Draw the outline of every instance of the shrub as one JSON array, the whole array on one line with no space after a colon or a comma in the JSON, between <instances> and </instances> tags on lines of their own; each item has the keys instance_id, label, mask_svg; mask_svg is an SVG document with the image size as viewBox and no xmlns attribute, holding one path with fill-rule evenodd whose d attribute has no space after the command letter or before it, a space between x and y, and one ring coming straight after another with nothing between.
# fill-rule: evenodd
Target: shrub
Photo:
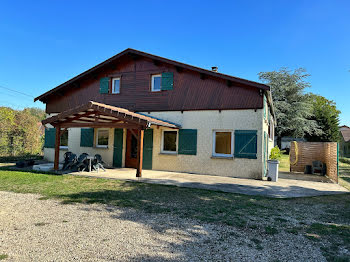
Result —
<instances>
[{"instance_id":1,"label":"shrub","mask_svg":"<svg viewBox=\"0 0 350 262\"><path fill-rule=\"evenodd\" d=\"M341 157L343 158L339 158L339 161L346 164L350 164L350 158Z\"/></svg>"},{"instance_id":2,"label":"shrub","mask_svg":"<svg viewBox=\"0 0 350 262\"><path fill-rule=\"evenodd\" d=\"M279 160L281 157L281 152L279 148L277 147L279 146L275 146L275 147L271 149L270 157L268 158L275 160Z\"/></svg>"}]
</instances>

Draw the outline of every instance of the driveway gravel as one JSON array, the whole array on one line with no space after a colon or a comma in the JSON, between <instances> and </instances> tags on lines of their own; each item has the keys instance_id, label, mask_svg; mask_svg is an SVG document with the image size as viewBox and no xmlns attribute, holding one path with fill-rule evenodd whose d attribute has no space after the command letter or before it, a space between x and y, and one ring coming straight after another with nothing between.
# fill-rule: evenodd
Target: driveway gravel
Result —
<instances>
[{"instance_id":1,"label":"driveway gravel","mask_svg":"<svg viewBox=\"0 0 350 262\"><path fill-rule=\"evenodd\" d=\"M259 230L245 229L240 229L225 225L204 223L194 220L186 219L170 214L151 214L142 212L129 208L119 208L111 206L98 204L64 204L60 201L41 199L41 196L32 194L21 194L6 192L0 192L0 255L9 255L4 261L302 261L326 261L317 245L302 236L281 232L274 235L268 235Z\"/></svg>"}]
</instances>

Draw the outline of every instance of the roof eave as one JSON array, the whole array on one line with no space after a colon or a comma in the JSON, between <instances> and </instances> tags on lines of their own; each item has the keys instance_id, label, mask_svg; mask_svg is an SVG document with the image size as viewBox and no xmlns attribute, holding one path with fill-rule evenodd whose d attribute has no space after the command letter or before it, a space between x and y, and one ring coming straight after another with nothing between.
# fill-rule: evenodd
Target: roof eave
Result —
<instances>
[{"instance_id":1,"label":"roof eave","mask_svg":"<svg viewBox=\"0 0 350 262\"><path fill-rule=\"evenodd\" d=\"M183 63L165 58L150 54L140 51L133 49L128 48L114 56L91 68L78 75L56 87L35 98L34 97L34 102L39 100L44 102L45 98L46 97L54 93L60 89L67 86L98 69L115 60L126 54L130 53L162 61L162 62L171 64L191 70L197 71L211 76L220 78L242 84L254 87L265 90L270 90L270 87L264 84L252 81L215 72Z\"/></svg>"}]
</instances>

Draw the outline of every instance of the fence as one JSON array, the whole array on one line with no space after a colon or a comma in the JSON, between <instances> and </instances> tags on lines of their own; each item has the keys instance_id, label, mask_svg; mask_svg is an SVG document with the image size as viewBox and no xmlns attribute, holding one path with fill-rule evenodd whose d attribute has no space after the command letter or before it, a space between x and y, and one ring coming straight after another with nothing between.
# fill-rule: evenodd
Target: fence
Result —
<instances>
[{"instance_id":1,"label":"fence","mask_svg":"<svg viewBox=\"0 0 350 262\"><path fill-rule=\"evenodd\" d=\"M312 161L321 161L326 164L327 170L327 176L334 181L338 183L338 148L336 142L292 142L290 152L290 172L304 172L305 166L308 165L312 165Z\"/></svg>"}]
</instances>

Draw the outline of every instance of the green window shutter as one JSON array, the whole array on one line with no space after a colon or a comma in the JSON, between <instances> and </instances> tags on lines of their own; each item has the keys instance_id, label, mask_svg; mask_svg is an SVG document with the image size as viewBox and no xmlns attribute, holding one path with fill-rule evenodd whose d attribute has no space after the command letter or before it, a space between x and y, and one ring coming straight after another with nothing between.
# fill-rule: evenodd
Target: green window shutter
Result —
<instances>
[{"instance_id":1,"label":"green window shutter","mask_svg":"<svg viewBox=\"0 0 350 262\"><path fill-rule=\"evenodd\" d=\"M235 147L234 145L235 150L235 154L234 154L236 158L243 158L256 159L257 157L257 131L255 130L236 130L235 133Z\"/></svg>"},{"instance_id":2,"label":"green window shutter","mask_svg":"<svg viewBox=\"0 0 350 262\"><path fill-rule=\"evenodd\" d=\"M107 77L103 77L105 78L101 78L100 81L100 94L108 94L109 92L109 83L110 79Z\"/></svg>"},{"instance_id":3,"label":"green window shutter","mask_svg":"<svg viewBox=\"0 0 350 262\"><path fill-rule=\"evenodd\" d=\"M267 163L268 155L267 157L268 151L267 134L264 130L264 136L263 153L264 169L264 177L268 176L267 175Z\"/></svg>"},{"instance_id":4,"label":"green window shutter","mask_svg":"<svg viewBox=\"0 0 350 262\"><path fill-rule=\"evenodd\" d=\"M161 84L161 90L172 90L173 88L173 73L171 72L164 72L166 73L162 73Z\"/></svg>"},{"instance_id":5,"label":"green window shutter","mask_svg":"<svg viewBox=\"0 0 350 262\"><path fill-rule=\"evenodd\" d=\"M113 167L122 167L122 161L123 143L123 129L115 129L114 132L114 139L113 158Z\"/></svg>"},{"instance_id":6,"label":"green window shutter","mask_svg":"<svg viewBox=\"0 0 350 262\"><path fill-rule=\"evenodd\" d=\"M262 97L264 98L263 101L264 117L265 120L266 118L267 114L266 116L267 110L267 100L265 95Z\"/></svg>"},{"instance_id":7,"label":"green window shutter","mask_svg":"<svg viewBox=\"0 0 350 262\"><path fill-rule=\"evenodd\" d=\"M178 154L191 155L196 155L197 151L197 130L195 129L180 129L179 132L179 145Z\"/></svg>"},{"instance_id":8,"label":"green window shutter","mask_svg":"<svg viewBox=\"0 0 350 262\"><path fill-rule=\"evenodd\" d=\"M92 128L82 128L81 131L80 146L83 147L93 147L94 133L94 129Z\"/></svg>"},{"instance_id":9,"label":"green window shutter","mask_svg":"<svg viewBox=\"0 0 350 262\"><path fill-rule=\"evenodd\" d=\"M45 129L45 140L44 147L47 148L55 148L55 143L56 129L54 128L47 128L49 129Z\"/></svg>"},{"instance_id":10,"label":"green window shutter","mask_svg":"<svg viewBox=\"0 0 350 262\"><path fill-rule=\"evenodd\" d=\"M143 169L152 169L153 150L153 129L147 129L144 131L144 135L143 154Z\"/></svg>"}]
</instances>

